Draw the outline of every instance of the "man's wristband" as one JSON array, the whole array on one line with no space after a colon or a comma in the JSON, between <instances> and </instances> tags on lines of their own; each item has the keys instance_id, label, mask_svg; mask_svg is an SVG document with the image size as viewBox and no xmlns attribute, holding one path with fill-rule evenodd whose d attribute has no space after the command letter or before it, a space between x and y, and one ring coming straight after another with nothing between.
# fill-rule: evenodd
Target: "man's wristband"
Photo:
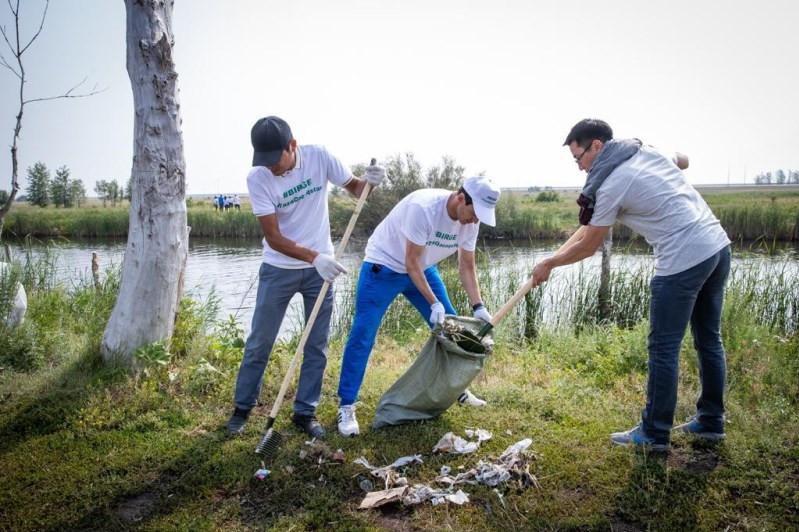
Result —
<instances>
[{"instance_id":1,"label":"man's wristband","mask_svg":"<svg viewBox=\"0 0 799 532\"><path fill-rule=\"evenodd\" d=\"M472 308L473 312L475 312L482 308L485 308L484 304L481 302L480 302L473 305L472 304Z\"/></svg>"}]
</instances>

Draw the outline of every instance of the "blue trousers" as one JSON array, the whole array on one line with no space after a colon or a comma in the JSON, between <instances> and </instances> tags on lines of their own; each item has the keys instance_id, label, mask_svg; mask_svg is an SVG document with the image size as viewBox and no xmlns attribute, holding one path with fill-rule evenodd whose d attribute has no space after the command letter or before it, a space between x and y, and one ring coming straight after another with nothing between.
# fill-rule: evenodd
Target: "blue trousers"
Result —
<instances>
[{"instance_id":1,"label":"blue trousers","mask_svg":"<svg viewBox=\"0 0 799 532\"><path fill-rule=\"evenodd\" d=\"M260 393L264 372L288 305L296 292L302 293L306 321L309 316L323 284L323 280L314 268L294 269L284 269L262 263L260 268L258 289L250 334L247 339L237 379L234 399L236 407L250 410L255 404ZM326 366L329 328L333 305L333 290L328 290L305 345L298 386L294 403L294 413L301 415L313 415L319 402L324 371Z\"/></svg>"},{"instance_id":2,"label":"blue trousers","mask_svg":"<svg viewBox=\"0 0 799 532\"><path fill-rule=\"evenodd\" d=\"M356 291L355 314L354 321L344 351L338 393L341 405L351 405L357 400L359 389L362 384L368 360L375 341L376 335L385 312L396 297L401 293L417 309L429 327L430 305L416 287L408 274L395 272L382 265L364 262L361 268ZM447 314L456 314L436 267L432 266L423 272L437 299L442 303Z\"/></svg>"},{"instance_id":3,"label":"blue trousers","mask_svg":"<svg viewBox=\"0 0 799 532\"><path fill-rule=\"evenodd\" d=\"M698 421L710 431L724 432L724 405L723 398L726 379L726 357L721 338L720 326L724 289L730 269L730 248L726 247L707 260L685 271L673 275L653 277L650 283L650 330L648 339L649 369L646 406L642 412L642 427L646 435L655 439L656 443L668 443L677 400L679 353L686 327L690 323L698 358L701 393L696 405Z\"/></svg>"}]
</instances>

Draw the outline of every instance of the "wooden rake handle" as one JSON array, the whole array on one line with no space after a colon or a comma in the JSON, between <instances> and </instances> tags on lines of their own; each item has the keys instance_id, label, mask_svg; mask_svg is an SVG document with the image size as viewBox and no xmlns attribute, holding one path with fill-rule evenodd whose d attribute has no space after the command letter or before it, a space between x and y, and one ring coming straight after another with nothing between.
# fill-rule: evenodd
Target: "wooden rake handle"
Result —
<instances>
[{"instance_id":1,"label":"wooden rake handle","mask_svg":"<svg viewBox=\"0 0 799 532\"><path fill-rule=\"evenodd\" d=\"M500 323L504 318L533 287L533 280L531 276L514 294L492 317L491 321L477 334L481 337L486 334Z\"/></svg>"},{"instance_id":2,"label":"wooden rake handle","mask_svg":"<svg viewBox=\"0 0 799 532\"><path fill-rule=\"evenodd\" d=\"M270 413L270 418L275 419L281 406L286 392L292 380L300 355L304 348L325 297L331 284L325 281L317 297L313 308L304 328L300 339L276 399ZM335 253L335 258L338 260L343 254L356 222L362 210L366 200L372 187L368 182L366 182L359 197L354 211L349 221L348 225ZM376 160L372 158L371 165L376 164Z\"/></svg>"}]
</instances>

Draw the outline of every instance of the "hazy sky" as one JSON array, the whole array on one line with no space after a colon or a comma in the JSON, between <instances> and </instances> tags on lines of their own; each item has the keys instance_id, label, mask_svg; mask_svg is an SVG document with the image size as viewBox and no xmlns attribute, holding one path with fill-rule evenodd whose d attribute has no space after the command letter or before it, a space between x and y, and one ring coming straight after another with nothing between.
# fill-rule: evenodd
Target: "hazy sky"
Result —
<instances>
[{"instance_id":1,"label":"hazy sky","mask_svg":"<svg viewBox=\"0 0 799 532\"><path fill-rule=\"evenodd\" d=\"M451 155L471 173L484 171L502 186L574 186L585 179L561 144L571 126L582 117L600 117L611 123L618 137L636 136L659 147L689 153L692 164L687 174L692 183L751 182L757 172L799 166L799 1L538 1L340 0L336 1L176 0L174 27L189 193L243 192L251 160L250 127L257 118L274 113L288 120L299 142L323 144L348 165L411 150L426 167L438 162L443 154ZM19 155L23 185L26 168L40 159L52 169L64 164L92 190L96 179L128 180L132 154L132 95L125 65L125 8L122 0L52 0L43 34L26 55L27 97L54 95L87 76L87 89L95 84L108 90L88 99L36 103L26 108ZM10 146L17 101L17 79L6 69L0 70L0 139ZM29 36L43 1L23 0L24 27ZM10 30L11 16L2 2L0 22ZM8 150L1 157L5 176L11 175Z\"/></svg>"}]
</instances>

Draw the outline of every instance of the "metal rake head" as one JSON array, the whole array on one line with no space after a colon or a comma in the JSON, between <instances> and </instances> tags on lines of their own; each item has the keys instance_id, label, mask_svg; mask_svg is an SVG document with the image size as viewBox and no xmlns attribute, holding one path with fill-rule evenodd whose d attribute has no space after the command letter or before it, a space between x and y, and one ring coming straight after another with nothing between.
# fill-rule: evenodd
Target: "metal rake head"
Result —
<instances>
[{"instance_id":1,"label":"metal rake head","mask_svg":"<svg viewBox=\"0 0 799 532\"><path fill-rule=\"evenodd\" d=\"M266 458L270 458L276 454L282 440L281 434L274 429L270 427L261 439L257 446L256 445L255 453L266 459Z\"/></svg>"}]
</instances>

